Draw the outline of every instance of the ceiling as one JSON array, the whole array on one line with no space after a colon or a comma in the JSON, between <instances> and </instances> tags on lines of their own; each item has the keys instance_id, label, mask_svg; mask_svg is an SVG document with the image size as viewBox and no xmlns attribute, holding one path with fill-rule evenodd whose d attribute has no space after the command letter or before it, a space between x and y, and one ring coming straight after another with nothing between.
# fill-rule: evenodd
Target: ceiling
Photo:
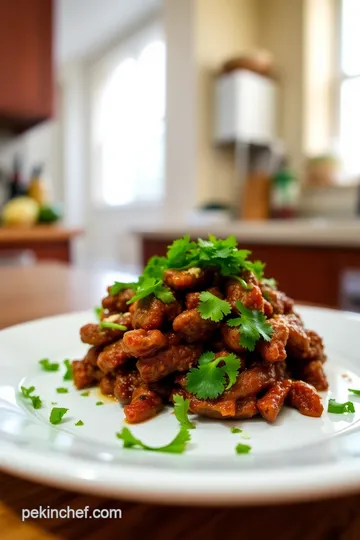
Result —
<instances>
[{"instance_id":1,"label":"ceiling","mask_svg":"<svg viewBox=\"0 0 360 540\"><path fill-rule=\"evenodd\" d=\"M60 66L77 58L85 56L94 52L105 43L124 31L128 27L133 25L152 12L161 5L161 0L56 0L55 5L55 40L54 47L56 64Z\"/></svg>"}]
</instances>

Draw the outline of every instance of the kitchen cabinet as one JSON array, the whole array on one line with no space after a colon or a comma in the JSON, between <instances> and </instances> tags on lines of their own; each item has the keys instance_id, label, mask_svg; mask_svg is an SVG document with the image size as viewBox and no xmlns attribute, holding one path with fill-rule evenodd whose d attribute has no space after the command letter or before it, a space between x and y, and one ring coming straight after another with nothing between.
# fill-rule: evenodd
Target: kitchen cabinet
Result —
<instances>
[{"instance_id":1,"label":"kitchen cabinet","mask_svg":"<svg viewBox=\"0 0 360 540\"><path fill-rule=\"evenodd\" d=\"M18 132L33 126L42 121L51 117L53 110L52 40L52 0L0 0L0 128Z\"/></svg>"}]
</instances>

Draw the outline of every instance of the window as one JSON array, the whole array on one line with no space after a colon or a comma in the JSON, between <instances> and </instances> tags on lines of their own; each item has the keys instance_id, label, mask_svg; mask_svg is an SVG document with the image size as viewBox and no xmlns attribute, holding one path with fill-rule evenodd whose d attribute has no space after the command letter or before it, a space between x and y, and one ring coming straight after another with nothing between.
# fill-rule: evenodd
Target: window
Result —
<instances>
[{"instance_id":1,"label":"window","mask_svg":"<svg viewBox=\"0 0 360 540\"><path fill-rule=\"evenodd\" d=\"M164 189L165 104L165 44L159 29L152 28L136 36L98 62L94 67L92 74L93 96L92 105L93 121L92 140L94 197L96 201L110 205L124 205L136 202L160 201L163 197Z\"/></svg>"},{"instance_id":2,"label":"window","mask_svg":"<svg viewBox=\"0 0 360 540\"><path fill-rule=\"evenodd\" d=\"M360 0L341 0L341 74L340 97L340 153L342 158L345 173L352 176L359 175L360 171L360 149L359 145L360 137L360 33L359 25L360 17Z\"/></svg>"}]
</instances>

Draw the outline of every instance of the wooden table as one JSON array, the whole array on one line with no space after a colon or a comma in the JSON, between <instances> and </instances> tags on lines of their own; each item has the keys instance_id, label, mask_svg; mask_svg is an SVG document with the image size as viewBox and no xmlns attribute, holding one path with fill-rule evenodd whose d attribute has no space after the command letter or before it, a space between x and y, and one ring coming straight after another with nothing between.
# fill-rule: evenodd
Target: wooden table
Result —
<instances>
[{"instance_id":1,"label":"wooden table","mask_svg":"<svg viewBox=\"0 0 360 540\"><path fill-rule=\"evenodd\" d=\"M287 506L240 508L209 508L157 506L148 504L140 504L119 500L113 500L47 487L20 479L0 472L0 540L41 540L58 538L79 540L116 538L130 540L185 540L241 538L245 540L291 540L360 540L360 495L339 499ZM79 309L91 308L98 303L107 282L114 280L114 274L88 272L54 264L48 264L43 266L9 269L0 269L0 297L3 308L0 312L0 327L38 317ZM122 519L94 520L75 519L31 520L21 523L21 509L26 508L31 509L49 505L53 508L83 508L88 505L92 508L122 508Z\"/></svg>"},{"instance_id":2,"label":"wooden table","mask_svg":"<svg viewBox=\"0 0 360 540\"><path fill-rule=\"evenodd\" d=\"M5 254L10 254L16 252L31 251L35 256L37 261L54 260L67 263L71 263L71 242L76 236L80 235L82 231L78 229L61 227L62 226L39 226L29 228L0 228L0 257Z\"/></svg>"}]
</instances>

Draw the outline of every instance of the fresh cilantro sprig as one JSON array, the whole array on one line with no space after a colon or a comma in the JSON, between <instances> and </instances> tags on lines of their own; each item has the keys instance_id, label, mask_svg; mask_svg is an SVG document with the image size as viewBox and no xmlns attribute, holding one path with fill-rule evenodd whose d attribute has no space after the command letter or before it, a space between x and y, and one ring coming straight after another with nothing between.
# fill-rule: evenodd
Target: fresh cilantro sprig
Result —
<instances>
[{"instance_id":1,"label":"fresh cilantro sprig","mask_svg":"<svg viewBox=\"0 0 360 540\"><path fill-rule=\"evenodd\" d=\"M111 286L110 291L110 295L114 296L127 289L131 289L136 290L136 288L138 284L137 282L132 282L128 283L120 282L115 281L113 285Z\"/></svg>"},{"instance_id":2,"label":"fresh cilantro sprig","mask_svg":"<svg viewBox=\"0 0 360 540\"><path fill-rule=\"evenodd\" d=\"M188 428L181 426L179 431L175 438L168 444L164 446L156 447L149 446L145 444L139 439L134 436L128 428L124 427L121 432L116 434L117 438L123 440L123 448L129 448L138 447L144 450L158 452L171 453L175 453L180 454L184 452L186 448L187 444L191 438Z\"/></svg>"},{"instance_id":3,"label":"fresh cilantro sprig","mask_svg":"<svg viewBox=\"0 0 360 540\"><path fill-rule=\"evenodd\" d=\"M124 325L123 325L109 321L102 321L99 323L99 327L102 329L112 329L122 331L126 331L127 329L128 328Z\"/></svg>"},{"instance_id":4,"label":"fresh cilantro sprig","mask_svg":"<svg viewBox=\"0 0 360 540\"><path fill-rule=\"evenodd\" d=\"M237 301L236 306L240 313L240 317L234 318L227 321L227 324L231 327L239 327L239 343L245 348L251 351L254 351L256 344L261 337L266 341L270 341L271 337L273 333L273 329L266 319L264 314L257 310L251 310L247 308L239 301Z\"/></svg>"},{"instance_id":5,"label":"fresh cilantro sprig","mask_svg":"<svg viewBox=\"0 0 360 540\"><path fill-rule=\"evenodd\" d=\"M64 362L63 362L66 369L65 374L64 372L63 380L65 381L69 380L73 380L73 376L72 365L71 361L69 359L65 359Z\"/></svg>"},{"instance_id":6,"label":"fresh cilantro sprig","mask_svg":"<svg viewBox=\"0 0 360 540\"><path fill-rule=\"evenodd\" d=\"M181 426L190 429L194 429L195 427L194 423L191 422L188 417L188 413L190 402L188 399L184 399L184 397L179 394L175 394L173 397L174 406L174 410L175 416Z\"/></svg>"},{"instance_id":7,"label":"fresh cilantro sprig","mask_svg":"<svg viewBox=\"0 0 360 540\"><path fill-rule=\"evenodd\" d=\"M215 354L209 351L202 354L199 359L199 366L191 369L187 375L186 384L186 389L200 399L212 399L217 397L232 386L236 381L241 365L241 361L236 355L232 354L215 358ZM220 362L224 365L219 366Z\"/></svg>"},{"instance_id":8,"label":"fresh cilantro sprig","mask_svg":"<svg viewBox=\"0 0 360 540\"><path fill-rule=\"evenodd\" d=\"M338 414L351 413L355 413L355 408L353 402L349 401L342 403L338 402L334 399L329 399L328 406L328 411L329 413Z\"/></svg>"},{"instance_id":9,"label":"fresh cilantro sprig","mask_svg":"<svg viewBox=\"0 0 360 540\"><path fill-rule=\"evenodd\" d=\"M49 420L51 424L56 425L61 423L62 419L69 409L65 408L55 407L51 409Z\"/></svg>"},{"instance_id":10,"label":"fresh cilantro sprig","mask_svg":"<svg viewBox=\"0 0 360 540\"><path fill-rule=\"evenodd\" d=\"M22 396L26 399L29 399L32 403L34 409L40 409L42 406L42 401L39 396L30 395L35 391L35 389L34 385L28 388L21 386L21 392Z\"/></svg>"},{"instance_id":11,"label":"fresh cilantro sprig","mask_svg":"<svg viewBox=\"0 0 360 540\"><path fill-rule=\"evenodd\" d=\"M58 371L60 367L60 364L55 362L54 363L50 362L50 360L46 358L39 360L39 363L43 371L51 372Z\"/></svg>"},{"instance_id":12,"label":"fresh cilantro sprig","mask_svg":"<svg viewBox=\"0 0 360 540\"><path fill-rule=\"evenodd\" d=\"M225 316L230 314L231 310L231 305L226 301L219 298L211 293L207 291L203 291L200 295L199 300L198 310L200 314L203 319L209 319L215 322L221 321Z\"/></svg>"},{"instance_id":13,"label":"fresh cilantro sprig","mask_svg":"<svg viewBox=\"0 0 360 540\"><path fill-rule=\"evenodd\" d=\"M141 281L136 291L136 294L126 303L131 304L136 301L144 298L152 294L157 298L163 302L168 303L172 302L176 299L173 294L169 288L163 285L162 281L157 279L153 277L149 277L142 280Z\"/></svg>"}]
</instances>

